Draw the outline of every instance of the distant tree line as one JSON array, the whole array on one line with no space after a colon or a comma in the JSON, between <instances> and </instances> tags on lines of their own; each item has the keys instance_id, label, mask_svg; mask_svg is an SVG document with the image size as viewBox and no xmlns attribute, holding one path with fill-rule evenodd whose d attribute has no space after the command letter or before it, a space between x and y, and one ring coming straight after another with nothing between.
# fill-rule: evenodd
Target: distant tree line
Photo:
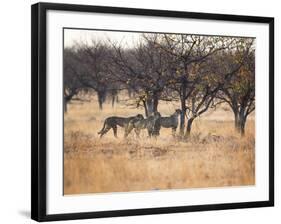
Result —
<instances>
[{"instance_id":1,"label":"distant tree line","mask_svg":"<svg viewBox=\"0 0 281 224\"><path fill-rule=\"evenodd\" d=\"M143 107L146 117L158 110L159 101L179 101L182 113L180 117L180 135L187 137L191 134L193 121L211 108L213 108L222 103L227 103L233 112L235 120L234 124L235 128L241 135L245 135L245 126L248 115L255 110L255 57L254 38L245 38L175 34L142 34L134 47L128 47L123 44L110 41L92 41L92 43L80 43L64 49L64 107L66 113L68 103L80 94L91 91L96 93L98 100L99 107L102 111L106 97L111 97L112 105L118 100L118 92L125 90L129 97L133 97L134 106Z\"/></svg>"}]
</instances>

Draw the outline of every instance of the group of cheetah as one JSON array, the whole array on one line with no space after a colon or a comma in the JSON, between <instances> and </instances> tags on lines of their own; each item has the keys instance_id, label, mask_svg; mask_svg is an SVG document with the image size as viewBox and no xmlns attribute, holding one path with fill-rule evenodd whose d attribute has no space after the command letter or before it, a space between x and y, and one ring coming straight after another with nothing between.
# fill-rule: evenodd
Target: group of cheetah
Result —
<instances>
[{"instance_id":1,"label":"group of cheetah","mask_svg":"<svg viewBox=\"0 0 281 224\"><path fill-rule=\"evenodd\" d=\"M119 126L125 128L125 132L124 137L126 138L132 131L134 129L137 136L139 138L141 130L146 129L149 137L156 136L160 135L160 131L161 127L166 128L172 128L172 135L175 136L176 131L178 124L178 118L181 114L181 109L176 109L174 113L167 117L162 117L160 113L156 112L152 115L151 115L146 118L145 119L143 115L139 114L129 117L122 117L114 116L106 118L104 122L103 128L98 133L101 137L107 133L111 129L113 129L114 136L117 137L117 127Z\"/></svg>"}]
</instances>

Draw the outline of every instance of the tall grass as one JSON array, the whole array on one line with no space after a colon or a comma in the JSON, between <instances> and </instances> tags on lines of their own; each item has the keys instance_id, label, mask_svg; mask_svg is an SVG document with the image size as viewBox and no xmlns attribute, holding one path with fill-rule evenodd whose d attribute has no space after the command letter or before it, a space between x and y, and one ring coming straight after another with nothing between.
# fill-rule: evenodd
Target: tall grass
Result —
<instances>
[{"instance_id":1,"label":"tall grass","mask_svg":"<svg viewBox=\"0 0 281 224\"><path fill-rule=\"evenodd\" d=\"M195 121L191 137L185 141L179 141L173 138L170 129L161 129L161 136L156 139L148 139L145 130L139 140L133 134L127 139L123 139L123 130L118 128L118 139L114 138L111 130L101 140L97 134L102 127L105 118L112 115L127 116L144 112L140 109L132 109L118 103L113 109L109 103L104 105L104 111L99 111L96 100L80 104L76 103L69 105L69 112L65 115L64 162L64 194L73 194L130 191L136 191L212 187L255 185L255 127L254 116L250 117L246 126L246 136L242 138L233 130L233 114L224 106L215 111L211 111L203 117ZM178 106L161 102L158 108L162 115L171 115Z\"/></svg>"}]
</instances>

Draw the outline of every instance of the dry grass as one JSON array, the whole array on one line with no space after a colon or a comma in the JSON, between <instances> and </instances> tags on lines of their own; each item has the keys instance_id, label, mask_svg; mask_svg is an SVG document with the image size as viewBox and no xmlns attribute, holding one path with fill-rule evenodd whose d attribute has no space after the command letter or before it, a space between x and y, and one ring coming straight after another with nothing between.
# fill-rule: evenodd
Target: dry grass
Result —
<instances>
[{"instance_id":1,"label":"dry grass","mask_svg":"<svg viewBox=\"0 0 281 224\"><path fill-rule=\"evenodd\" d=\"M97 108L97 103L94 101L81 104L76 103L69 106L69 111L65 118L64 161L64 194L73 194L130 191L135 191L189 188L251 185L255 184L255 136L254 115L247 122L245 138L240 138L233 129L232 113L224 108L209 112L203 117L194 122L191 139L184 142L172 138L170 129L161 129L161 136L157 139L148 139L144 130L142 134L142 138L137 140L133 135L127 139L123 139L123 129L118 129L118 139L114 139L112 131L108 132L103 139L99 139L97 132L101 129L105 117L115 115L126 116L144 112L136 109L130 109L121 104L117 105L112 109L110 104L106 104L102 113ZM162 115L170 115L178 105L161 103L159 109Z\"/></svg>"}]
</instances>

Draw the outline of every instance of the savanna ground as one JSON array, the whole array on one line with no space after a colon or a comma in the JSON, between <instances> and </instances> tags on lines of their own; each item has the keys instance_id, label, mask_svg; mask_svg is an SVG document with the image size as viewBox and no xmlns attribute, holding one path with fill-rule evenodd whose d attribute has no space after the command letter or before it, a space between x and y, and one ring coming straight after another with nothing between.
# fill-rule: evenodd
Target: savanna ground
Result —
<instances>
[{"instance_id":1,"label":"savanna ground","mask_svg":"<svg viewBox=\"0 0 281 224\"><path fill-rule=\"evenodd\" d=\"M170 129L162 128L157 139L148 139L146 130L142 131L141 138L137 139L133 133L126 139L122 138L124 133L122 128L118 128L118 139L114 139L112 129L101 140L97 133L102 127L105 118L109 116L132 116L138 113L143 113L143 109L130 108L121 103L116 104L113 109L110 102L106 102L102 111L98 110L98 105L95 98L88 102L73 101L69 106L68 112L64 116L64 194L102 193L109 192L119 192L176 189L254 185L255 183L255 125L254 114L249 117L246 124L246 135L242 138L234 131L233 114L225 104L215 110L211 109L201 117L194 121L190 138L185 141L179 141L173 138ZM171 115L178 106L174 103L160 102L158 110L164 116Z\"/></svg>"}]
</instances>

